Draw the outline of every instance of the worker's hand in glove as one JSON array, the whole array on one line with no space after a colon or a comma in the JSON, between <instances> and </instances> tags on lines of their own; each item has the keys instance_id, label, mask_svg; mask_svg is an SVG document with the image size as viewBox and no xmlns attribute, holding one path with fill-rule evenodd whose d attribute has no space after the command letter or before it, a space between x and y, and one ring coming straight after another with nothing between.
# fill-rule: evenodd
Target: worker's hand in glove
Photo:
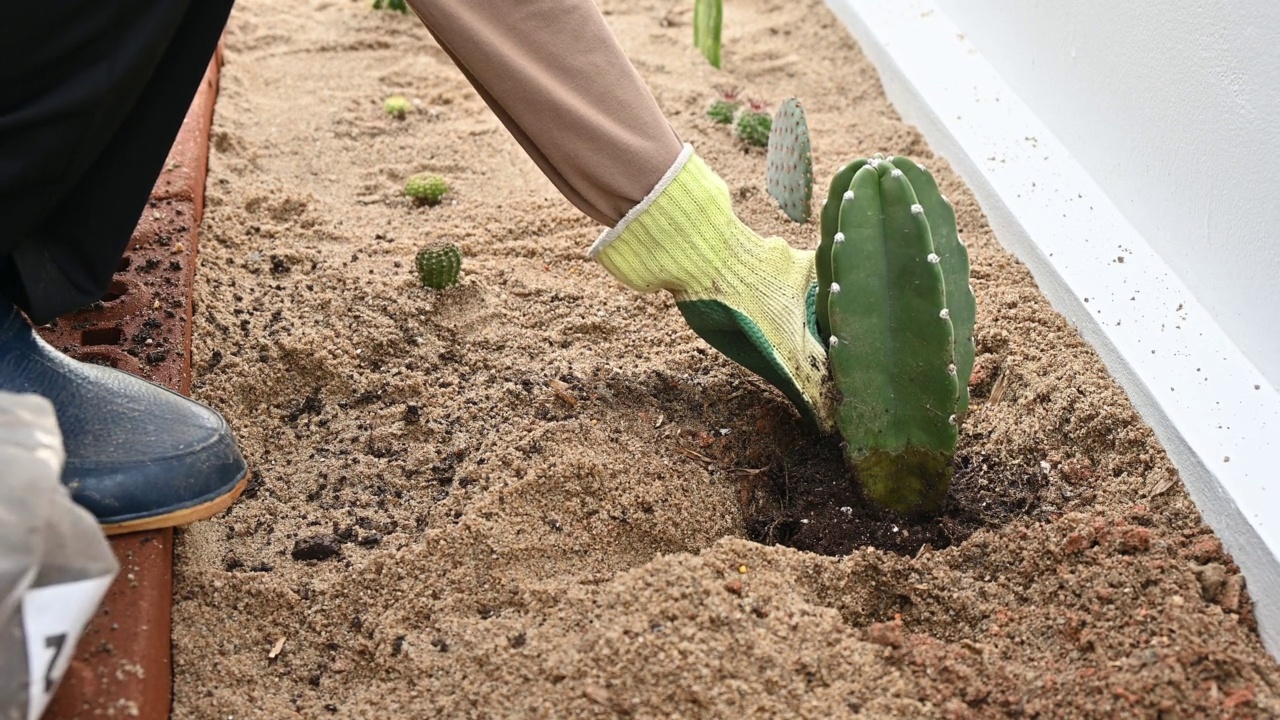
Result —
<instances>
[{"instance_id":1,"label":"worker's hand in glove","mask_svg":"<svg viewBox=\"0 0 1280 720\"><path fill-rule=\"evenodd\" d=\"M833 424L831 408L825 398L828 358L811 325L816 282L813 252L792 249L781 238L762 239L736 217L726 184L687 146L677 162L649 196L595 243L590 254L627 286L642 293L668 289L691 328L713 347L777 387L818 430L829 431Z\"/></svg>"}]
</instances>

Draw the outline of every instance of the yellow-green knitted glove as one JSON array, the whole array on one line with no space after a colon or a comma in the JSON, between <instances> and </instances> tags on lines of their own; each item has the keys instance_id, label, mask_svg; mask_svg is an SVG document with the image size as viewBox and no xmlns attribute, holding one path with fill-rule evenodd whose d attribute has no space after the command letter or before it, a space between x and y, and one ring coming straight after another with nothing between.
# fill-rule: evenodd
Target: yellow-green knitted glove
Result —
<instances>
[{"instance_id":1,"label":"yellow-green knitted glove","mask_svg":"<svg viewBox=\"0 0 1280 720\"><path fill-rule=\"evenodd\" d=\"M727 186L687 145L675 164L649 196L595 243L590 252L618 281L639 292L669 290L690 327L713 347L780 389L812 424L823 431L832 428L831 411L823 399L828 367L826 354L811 323L816 278L813 252L796 250L779 238L762 238L736 218Z\"/></svg>"}]
</instances>

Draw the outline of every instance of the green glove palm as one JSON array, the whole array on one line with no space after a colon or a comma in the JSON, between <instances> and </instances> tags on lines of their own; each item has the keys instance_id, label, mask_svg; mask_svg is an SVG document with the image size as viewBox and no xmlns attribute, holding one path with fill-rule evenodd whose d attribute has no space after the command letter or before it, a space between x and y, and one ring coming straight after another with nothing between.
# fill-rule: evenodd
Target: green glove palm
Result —
<instances>
[{"instance_id":1,"label":"green glove palm","mask_svg":"<svg viewBox=\"0 0 1280 720\"><path fill-rule=\"evenodd\" d=\"M830 403L826 400L827 356L811 327L813 297L816 281L813 252L796 250L778 238L761 238L735 216L727 185L687 146L677 162L649 196L594 245L590 254L623 283L638 292L671 291L689 326L710 345L781 390L816 428L829 431L833 424Z\"/></svg>"}]
</instances>

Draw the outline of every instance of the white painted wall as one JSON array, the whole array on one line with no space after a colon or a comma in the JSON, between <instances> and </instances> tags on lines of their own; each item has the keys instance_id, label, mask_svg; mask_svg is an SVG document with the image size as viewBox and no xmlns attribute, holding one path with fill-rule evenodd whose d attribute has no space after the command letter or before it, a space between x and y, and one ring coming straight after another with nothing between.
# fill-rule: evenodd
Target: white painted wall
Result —
<instances>
[{"instance_id":1,"label":"white painted wall","mask_svg":"<svg viewBox=\"0 0 1280 720\"><path fill-rule=\"evenodd\" d=\"M1208 310L1223 330L1277 390L1280 385L1280 0L937 0L937 5L1077 159Z\"/></svg>"}]
</instances>

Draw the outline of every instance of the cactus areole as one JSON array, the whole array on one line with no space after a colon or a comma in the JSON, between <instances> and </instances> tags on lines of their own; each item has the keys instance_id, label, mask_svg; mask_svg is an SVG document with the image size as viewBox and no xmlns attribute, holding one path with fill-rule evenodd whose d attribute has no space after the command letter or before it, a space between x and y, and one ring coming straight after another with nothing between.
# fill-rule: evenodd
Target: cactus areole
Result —
<instances>
[{"instance_id":1,"label":"cactus areole","mask_svg":"<svg viewBox=\"0 0 1280 720\"><path fill-rule=\"evenodd\" d=\"M846 459L855 470L869 499L895 510L912 515L940 514L948 489L959 426L968 408L968 381L973 365L974 297L968 283L968 253L957 237L954 213L926 169L905 158L876 157L851 163L835 175L821 217L821 242L817 255L819 285L815 310L817 330L827 343L832 382L837 392L837 425L844 441Z\"/></svg>"}]
</instances>

